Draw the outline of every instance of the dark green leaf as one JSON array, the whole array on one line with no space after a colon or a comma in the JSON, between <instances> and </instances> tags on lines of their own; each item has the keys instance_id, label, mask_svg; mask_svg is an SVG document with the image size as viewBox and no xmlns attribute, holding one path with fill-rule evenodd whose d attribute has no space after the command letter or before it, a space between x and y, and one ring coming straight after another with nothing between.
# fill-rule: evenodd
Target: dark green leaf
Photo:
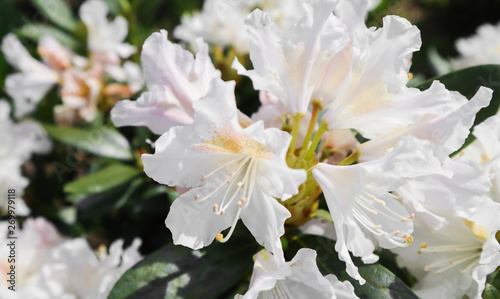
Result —
<instances>
[{"instance_id":1,"label":"dark green leaf","mask_svg":"<svg viewBox=\"0 0 500 299\"><path fill-rule=\"evenodd\" d=\"M356 295L362 298L418 298L406 284L394 274L380 264L370 265L364 265L358 258L353 258L359 270L360 275L367 280L363 286L349 276L345 270L346 266L344 262L338 259L338 255L334 248L335 242L329 239L323 237L310 235L300 235L293 238L289 243L289 249L286 253L287 259L291 259L300 248L310 248L315 249L318 255L317 258L318 267L324 275L333 274L337 276L340 281L348 280L354 285Z\"/></svg>"},{"instance_id":2,"label":"dark green leaf","mask_svg":"<svg viewBox=\"0 0 500 299\"><path fill-rule=\"evenodd\" d=\"M151 254L126 272L114 286L108 298L112 299L133 298L216 298L238 283L241 278L248 274L252 267L252 257L256 252L255 241L246 239L241 240L231 239L227 244L213 244L209 247L201 251L193 251L186 247L169 245Z\"/></svg>"},{"instance_id":3,"label":"dark green leaf","mask_svg":"<svg viewBox=\"0 0 500 299\"><path fill-rule=\"evenodd\" d=\"M500 290L500 268L496 268L498 269L489 275L488 276L486 282L487 283L493 286L497 289Z\"/></svg>"},{"instance_id":4,"label":"dark green leaf","mask_svg":"<svg viewBox=\"0 0 500 299\"><path fill-rule=\"evenodd\" d=\"M54 38L62 44L62 45L73 49L78 47L78 41L73 37L62 30L50 25L42 24L24 24L21 28L14 31L19 35L28 39L30 39L36 42L44 35L50 36Z\"/></svg>"},{"instance_id":5,"label":"dark green leaf","mask_svg":"<svg viewBox=\"0 0 500 299\"><path fill-rule=\"evenodd\" d=\"M133 158L128 141L119 133L115 130L105 127L98 128L87 130L69 127L62 127L45 124L43 125L45 129L54 139L60 142L97 155L118 159L129 160Z\"/></svg>"},{"instance_id":6,"label":"dark green leaf","mask_svg":"<svg viewBox=\"0 0 500 299\"><path fill-rule=\"evenodd\" d=\"M469 99L476 93L480 86L488 87L494 90L493 97L489 106L482 109L477 114L474 124L475 125L479 124L487 118L497 113L500 105L500 65L481 65L460 70L447 74L430 79L417 86L421 91L429 88L434 80L438 80L444 84L447 89L458 91ZM465 142L464 147L469 144L475 139L471 134Z\"/></svg>"},{"instance_id":7,"label":"dark green leaf","mask_svg":"<svg viewBox=\"0 0 500 299\"><path fill-rule=\"evenodd\" d=\"M46 18L55 24L69 31L74 31L77 27L77 23L75 18L72 13L71 9L67 3L61 0L31 0L32 3L39 12L40 16L37 18Z\"/></svg>"},{"instance_id":8,"label":"dark green leaf","mask_svg":"<svg viewBox=\"0 0 500 299\"><path fill-rule=\"evenodd\" d=\"M122 14L122 8L120 4L120 0L104 0L109 8L111 13L116 16Z\"/></svg>"},{"instance_id":9,"label":"dark green leaf","mask_svg":"<svg viewBox=\"0 0 500 299\"><path fill-rule=\"evenodd\" d=\"M64 186L64 191L68 193L85 194L94 194L101 193L108 190L123 184L129 181L142 172L137 168L119 164L114 164L97 172L83 177Z\"/></svg>"},{"instance_id":10,"label":"dark green leaf","mask_svg":"<svg viewBox=\"0 0 500 299\"><path fill-rule=\"evenodd\" d=\"M483 292L483 296L481 296L485 299L496 299L500 298L500 291L492 285L487 283L484 291Z\"/></svg>"}]
</instances>

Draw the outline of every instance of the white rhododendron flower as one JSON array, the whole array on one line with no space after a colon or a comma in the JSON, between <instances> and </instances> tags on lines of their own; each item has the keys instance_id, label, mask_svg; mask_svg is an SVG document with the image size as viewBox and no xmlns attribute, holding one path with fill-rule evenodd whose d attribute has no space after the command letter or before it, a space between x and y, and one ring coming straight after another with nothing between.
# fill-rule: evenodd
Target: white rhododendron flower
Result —
<instances>
[{"instance_id":1,"label":"white rhododendron flower","mask_svg":"<svg viewBox=\"0 0 500 299\"><path fill-rule=\"evenodd\" d=\"M500 23L495 25L489 24L484 24L477 28L475 35L468 37L458 39L455 44L457 50L460 56L452 60L453 67L457 69L484 64L500 64Z\"/></svg>"},{"instance_id":2,"label":"white rhododendron flower","mask_svg":"<svg viewBox=\"0 0 500 299\"><path fill-rule=\"evenodd\" d=\"M48 152L51 148L51 143L44 129L38 124L31 121L26 121L15 124L9 119L10 107L7 101L0 99L0 134L3 138L0 148L0 192L7 194L8 189L14 189L17 195L15 209L15 214L24 216L29 214L30 210L20 196L22 196L28 184L28 180L22 176L22 166L25 161L29 160L33 154L40 154ZM7 214L8 200L7 195L0 199L0 210Z\"/></svg>"},{"instance_id":3,"label":"white rhododendron flower","mask_svg":"<svg viewBox=\"0 0 500 299\"><path fill-rule=\"evenodd\" d=\"M101 90L101 83L98 79L79 69L71 69L63 73L63 85L60 93L64 106L70 108L78 114L78 116L88 122L92 121L96 117L97 109L97 99Z\"/></svg>"},{"instance_id":4,"label":"white rhododendron flower","mask_svg":"<svg viewBox=\"0 0 500 299\"><path fill-rule=\"evenodd\" d=\"M277 258L264 250L257 253L249 289L245 295L238 295L234 298L248 299L269 298L331 298L345 299L358 298L354 293L354 289L349 281L340 282L335 275L331 274L323 276L319 270L316 263L316 259L317 253L313 250L304 248L299 250L295 256L290 262L286 262Z\"/></svg>"},{"instance_id":5,"label":"white rhododendron flower","mask_svg":"<svg viewBox=\"0 0 500 299\"><path fill-rule=\"evenodd\" d=\"M291 138L289 134L273 128L265 129L260 121L243 129L238 122L237 111L234 95L234 82L223 82L214 79L208 95L194 103L194 122L191 126L174 127L160 137L156 144L155 155L142 155L145 173L162 184L195 187L177 198L172 205L165 223L173 235L174 243L198 249L208 245L216 238L221 241L227 240L232 233L237 221L240 217L258 242L275 255L283 255L279 238L284 232L284 222L290 215L287 209L280 204L276 198L285 199L298 192L298 188L306 179L305 171L291 169L286 165L285 158ZM226 238L222 239L221 231L232 227Z\"/></svg>"},{"instance_id":6,"label":"white rhododendron flower","mask_svg":"<svg viewBox=\"0 0 500 299\"><path fill-rule=\"evenodd\" d=\"M11 34L7 34L2 41L1 48L7 61L16 69L21 72L8 75L5 81L5 90L15 101L15 116L19 118L33 112L38 103L55 84L62 80L58 72L33 58L19 41L15 35Z\"/></svg>"},{"instance_id":7,"label":"white rhododendron flower","mask_svg":"<svg viewBox=\"0 0 500 299\"><path fill-rule=\"evenodd\" d=\"M135 239L128 249L123 250L123 240L118 240L112 243L109 248L109 254L104 248L96 253L91 248L86 240L82 238L76 238L78 239L68 240L56 247L51 252L51 262L42 270L46 280L47 280L53 296L71 296L77 298L107 298L113 286L123 273L143 258L137 251L141 244L140 239Z\"/></svg>"},{"instance_id":8,"label":"white rhododendron flower","mask_svg":"<svg viewBox=\"0 0 500 299\"><path fill-rule=\"evenodd\" d=\"M93 251L85 239L81 238L73 239L62 238L54 226L43 218L28 218L21 229L17 228L15 234L16 238L16 274L15 293L8 289L7 275L11 263L7 263L11 248L3 245L0 251L2 276L0 297L21 299L28 298L83 298L90 299L107 297L112 287L122 274L142 258L138 251L141 241L136 238L128 249L123 250L123 241L119 240L112 243L107 254L104 246L97 253ZM10 239L6 238L8 222L1 222L0 227L3 233L0 238L7 245Z\"/></svg>"},{"instance_id":9,"label":"white rhododendron flower","mask_svg":"<svg viewBox=\"0 0 500 299\"><path fill-rule=\"evenodd\" d=\"M346 262L348 274L364 283L365 281L359 274L349 255L350 250L353 255L361 257L365 263L373 263L379 259L373 253L376 243L385 248L400 246L405 247L413 242L412 236L414 215L409 213L402 204L399 197L391 192L404 184L406 179L428 173L440 172L440 162L433 156L429 145L415 138L409 136L402 139L400 143L387 155L377 160L348 166L341 166L319 163L313 171L314 177L321 187L325 196L336 230L337 242L335 247L340 259Z\"/></svg>"},{"instance_id":10,"label":"white rhododendron flower","mask_svg":"<svg viewBox=\"0 0 500 299\"><path fill-rule=\"evenodd\" d=\"M420 103L427 102L426 106L431 109L424 109L417 113L411 124L402 125L388 132L361 145L358 150L360 155L360 161L367 161L384 155L388 149L394 146L402 136L410 134L418 138L431 142L435 156L442 160L460 148L469 134L477 112L482 108L488 106L492 97L492 89L481 87L470 101L468 99L457 92L447 91L441 83L434 81L430 88L418 94L412 101Z\"/></svg>"},{"instance_id":11,"label":"white rhododendron flower","mask_svg":"<svg viewBox=\"0 0 500 299\"><path fill-rule=\"evenodd\" d=\"M249 42L249 38L244 21L246 17L251 11L257 7L271 14L277 21L279 27L286 28L287 24L300 16L301 5L299 1L293 0L289 1L271 0L250 0L252 1L238 0L227 1L221 0L205 0L201 13L196 12L191 15L184 15L181 19L181 24L175 28L174 35L177 38L187 42L193 43L197 38L201 37L209 43L224 47L233 47L238 53L243 54L248 53Z\"/></svg>"},{"instance_id":12,"label":"white rhododendron flower","mask_svg":"<svg viewBox=\"0 0 500 299\"><path fill-rule=\"evenodd\" d=\"M20 231L18 226L15 232L16 239L8 239L7 236L9 223L6 221L0 222L0 228L1 230L0 239L4 245L0 249L0 259L1 280L0 297L5 298L51 298L50 292L45 284L41 283L43 275L42 268L46 262L50 260L51 249L62 243L63 239L58 233L54 226L43 218L28 218ZM15 240L16 245L15 249L17 253L13 255L18 257L15 261L15 292L6 288L11 285L8 281L11 263L8 263L11 248L5 244Z\"/></svg>"},{"instance_id":13,"label":"white rhododendron flower","mask_svg":"<svg viewBox=\"0 0 500 299\"><path fill-rule=\"evenodd\" d=\"M111 23L107 17L109 9L106 3L101 0L88 0L81 5L79 12L80 17L87 27L88 37L88 47L92 54L92 60L93 68L99 68L99 72L105 71L109 67L115 66L120 64L120 58L127 58L135 52L137 48L127 43L123 43L128 33L128 23L124 17L118 16Z\"/></svg>"},{"instance_id":14,"label":"white rhododendron flower","mask_svg":"<svg viewBox=\"0 0 500 299\"><path fill-rule=\"evenodd\" d=\"M293 114L306 112L310 102L314 98L313 93L316 86L321 84L322 77L328 69L335 68L341 59L345 59L345 55L342 50L350 40L345 27L332 13L337 1L330 1L325 0L314 2L303 2L303 17L296 23L288 27L286 33L281 34L276 30L272 15L257 9L250 14L245 22L249 27L250 41L250 56L254 70L247 71L236 58L232 66L241 74L251 78L255 89L268 91L282 101L289 112ZM328 84L332 82L324 82Z\"/></svg>"},{"instance_id":15,"label":"white rhododendron flower","mask_svg":"<svg viewBox=\"0 0 500 299\"><path fill-rule=\"evenodd\" d=\"M423 176L412 179L408 179L405 184L397 189L397 193L402 197L402 201L406 208L427 224L431 228L436 230L440 229L447 224L446 218L439 216L443 212L453 212L462 217L468 217L477 212L477 207L488 197L486 196L492 185L487 172L483 169L468 162L457 162L448 158L442 165L443 174L438 173Z\"/></svg>"},{"instance_id":16,"label":"white rhododendron flower","mask_svg":"<svg viewBox=\"0 0 500 299\"><path fill-rule=\"evenodd\" d=\"M158 33L153 33L144 43L141 56L142 64L145 72L148 91L143 93L136 101L125 100L118 102L111 112L111 117L115 126L146 126L157 134L165 133L171 126L192 124L193 120L193 103L205 96L213 79L220 79L221 73L214 67L208 54L208 47L201 39L197 39L198 51L196 58L188 51L179 46L168 41L168 34L166 30L162 30Z\"/></svg>"},{"instance_id":17,"label":"white rhododendron flower","mask_svg":"<svg viewBox=\"0 0 500 299\"><path fill-rule=\"evenodd\" d=\"M481 294L484 289L487 275L493 272L500 264L500 245L496 237L500 224L498 216L500 212L500 204L493 202L489 199L485 199L478 207L477 213L466 219L456 216L451 212L440 214L447 219L448 224L439 230L431 229L422 221L416 223L414 238L420 243L420 247L414 246L404 249L395 249L400 266L407 267L418 280L414 288L416 294L423 298L462 298L466 296L477 299L481 298Z\"/></svg>"},{"instance_id":18,"label":"white rhododendron flower","mask_svg":"<svg viewBox=\"0 0 500 299\"><path fill-rule=\"evenodd\" d=\"M352 40L336 60L327 70L327 75L323 76L314 93L313 98L323 98L324 106L329 109L323 117L329 124L329 129L346 128L356 129L366 138L373 138L395 127L408 124L429 102L421 102L412 98L418 96L419 90L406 87L412 53L420 49L421 44L420 33L418 29L405 19L397 16L386 16L383 20L383 27L376 30L365 27L363 10L358 12L356 2L344 1L339 4L339 17L348 29ZM342 74L338 75L339 69Z\"/></svg>"},{"instance_id":19,"label":"white rhododendron flower","mask_svg":"<svg viewBox=\"0 0 500 299\"><path fill-rule=\"evenodd\" d=\"M489 197L500 204L500 120L500 115L494 115L481 123L474 127L473 134L477 139L469 145L454 157L456 160L469 162L485 170L489 175L491 180L492 186L489 191Z\"/></svg>"}]
</instances>

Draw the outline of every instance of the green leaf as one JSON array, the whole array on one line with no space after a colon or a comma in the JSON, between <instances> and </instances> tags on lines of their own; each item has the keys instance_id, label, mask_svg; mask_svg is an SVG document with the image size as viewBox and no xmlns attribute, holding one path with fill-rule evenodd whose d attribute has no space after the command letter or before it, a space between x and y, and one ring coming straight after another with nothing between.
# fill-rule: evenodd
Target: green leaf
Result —
<instances>
[{"instance_id":1,"label":"green leaf","mask_svg":"<svg viewBox=\"0 0 500 299\"><path fill-rule=\"evenodd\" d=\"M20 28L15 30L15 33L21 36L31 40L37 43L41 37L45 35L51 36L61 43L64 46L74 49L78 47L78 41L74 37L59 29L51 25L41 24L25 24Z\"/></svg>"},{"instance_id":2,"label":"green leaf","mask_svg":"<svg viewBox=\"0 0 500 299\"><path fill-rule=\"evenodd\" d=\"M346 266L344 262L338 259L338 255L334 248L335 242L329 239L319 236L302 234L295 237L288 243L289 249L286 253L288 260L292 258L300 248L310 248L315 249L318 255L317 260L318 267L323 275L332 274L336 275L340 281L349 280L354 286L356 295L361 298L414 298L418 298L406 284L394 274L380 264L368 265L364 265L358 258L353 258L358 268L360 274L366 281L365 285L360 285L357 281L349 276L345 270Z\"/></svg>"},{"instance_id":3,"label":"green leaf","mask_svg":"<svg viewBox=\"0 0 500 299\"><path fill-rule=\"evenodd\" d=\"M37 18L46 18L55 24L69 31L74 31L77 27L77 22L73 14L69 5L65 2L61 0L31 0L31 2L39 12L37 13L41 15Z\"/></svg>"},{"instance_id":4,"label":"green leaf","mask_svg":"<svg viewBox=\"0 0 500 299\"><path fill-rule=\"evenodd\" d=\"M487 283L484 292L483 290L482 298L487 299L496 299L500 298L500 291L492 285Z\"/></svg>"},{"instance_id":5,"label":"green leaf","mask_svg":"<svg viewBox=\"0 0 500 299\"><path fill-rule=\"evenodd\" d=\"M216 298L235 285L244 277L250 273L253 264L252 257L256 252L255 242L247 238L241 239L232 239L226 244L213 244L202 251L193 251L188 248L180 246L168 245L151 254L126 272L118 281L110 292L109 299L138 298Z\"/></svg>"},{"instance_id":6,"label":"green leaf","mask_svg":"<svg viewBox=\"0 0 500 299\"><path fill-rule=\"evenodd\" d=\"M121 185L129 181L142 172L137 168L119 164L114 164L97 172L83 177L75 181L69 183L64 186L64 191L68 193L81 194L94 194L101 193Z\"/></svg>"},{"instance_id":7,"label":"green leaf","mask_svg":"<svg viewBox=\"0 0 500 299\"><path fill-rule=\"evenodd\" d=\"M43 124L43 126L50 136L60 142L97 155L124 160L129 160L133 158L130 146L127 140L117 131L106 127L102 127L88 130L76 128L55 126L47 124Z\"/></svg>"},{"instance_id":8,"label":"green leaf","mask_svg":"<svg viewBox=\"0 0 500 299\"><path fill-rule=\"evenodd\" d=\"M109 8L111 13L116 16L122 14L122 8L119 0L104 0Z\"/></svg>"},{"instance_id":9,"label":"green leaf","mask_svg":"<svg viewBox=\"0 0 500 299\"><path fill-rule=\"evenodd\" d=\"M497 289L500 290L500 268L497 268L496 271L495 271L487 276L487 278L486 283L487 283L493 286Z\"/></svg>"},{"instance_id":10,"label":"green leaf","mask_svg":"<svg viewBox=\"0 0 500 299\"><path fill-rule=\"evenodd\" d=\"M447 89L457 91L469 99L476 93L480 86L488 87L494 90L493 97L489 106L480 110L476 116L474 126L480 123L490 116L497 114L500 104L500 65L480 65L456 71L430 79L417 86L421 91L429 88L434 80L438 80L445 85ZM470 134L463 147L471 143L475 138Z\"/></svg>"}]
</instances>

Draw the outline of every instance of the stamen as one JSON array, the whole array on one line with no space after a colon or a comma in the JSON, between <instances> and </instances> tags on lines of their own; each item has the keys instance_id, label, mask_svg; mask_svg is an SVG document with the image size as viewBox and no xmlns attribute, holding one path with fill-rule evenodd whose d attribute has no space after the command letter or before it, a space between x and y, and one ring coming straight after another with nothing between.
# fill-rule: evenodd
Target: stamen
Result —
<instances>
[{"instance_id":1,"label":"stamen","mask_svg":"<svg viewBox=\"0 0 500 299\"><path fill-rule=\"evenodd\" d=\"M225 210L233 201L241 189L244 185L242 181L237 184L237 188L232 196L226 204L225 202L231 188L232 184L227 189L221 204L222 210ZM243 181L246 181L250 172L255 161L254 159L251 159L244 176ZM235 173L239 173L242 168L246 163L243 163L238 169Z\"/></svg>"},{"instance_id":2,"label":"stamen","mask_svg":"<svg viewBox=\"0 0 500 299\"><path fill-rule=\"evenodd\" d=\"M207 178L211 176L215 173L222 169L223 168L233 163L235 163L241 161L241 159L250 159L250 157L246 157L242 156L244 157L239 157L228 162L217 168L208 174L207 175L203 174L201 176L201 181L203 181ZM230 177L232 174L232 172L229 172Z\"/></svg>"},{"instance_id":3,"label":"stamen","mask_svg":"<svg viewBox=\"0 0 500 299\"><path fill-rule=\"evenodd\" d=\"M232 235L233 233L240 216L242 210L241 206L240 208L238 208L235 218L234 217L233 223L230 229L230 230L226 236L227 237L223 237L222 233L217 234L216 239L218 241L222 243L223 243L227 242Z\"/></svg>"}]
</instances>

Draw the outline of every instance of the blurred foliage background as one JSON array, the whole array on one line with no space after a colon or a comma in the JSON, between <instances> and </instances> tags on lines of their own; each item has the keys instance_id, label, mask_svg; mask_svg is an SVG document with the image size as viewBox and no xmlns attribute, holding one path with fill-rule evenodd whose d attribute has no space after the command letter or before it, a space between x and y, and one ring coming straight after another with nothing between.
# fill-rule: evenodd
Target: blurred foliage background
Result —
<instances>
[{"instance_id":1,"label":"blurred foliage background","mask_svg":"<svg viewBox=\"0 0 500 299\"><path fill-rule=\"evenodd\" d=\"M62 233L72 237L85 236L94 247L123 237L128 244L137 235L144 241L140 251L145 255L173 241L164 223L170 204L178 194L173 189L157 184L142 172L140 153L153 151L147 140L155 141L157 137L144 127L132 127L120 128L118 134L109 120L109 116L105 110L95 121L84 128L62 131L53 126L53 106L61 102L54 89L39 106L32 118L42 123L52 136L57 136L53 150L50 154L36 157L24 167L25 175L31 182L24 197L33 212L33 216L42 216L52 221ZM444 58L457 55L453 44L457 38L472 35L480 24L487 23L496 24L500 19L500 0L384 0L369 16L367 23L372 26L381 26L384 15L395 14L406 18L419 27L422 33L423 45L422 50L414 55L412 71L422 80L438 75L428 57L434 51ZM35 58L37 39L44 34L50 34L79 54L85 55L86 34L84 25L78 18L78 9L83 0L2 0L0 7L0 38L10 32L15 32ZM113 15L124 15L129 22L128 42L140 48L146 38L153 32L163 28L171 32L179 22L182 14L202 7L202 0L106 0ZM243 99L238 99L242 112L251 113L258 108L256 92L251 92ZM13 71L0 54L0 97L9 100L4 90L4 77ZM51 9L60 1L65 2L69 10L65 11L67 22L60 16L51 16ZM85 150L78 142L78 138L95 143L91 151ZM240 86L251 89L249 79L242 79ZM136 54L131 59L138 63L140 56ZM103 154L106 147L111 148L111 154ZM127 140L123 142L121 135L125 136ZM108 134L116 139L107 139ZM124 152L125 156L115 153Z\"/></svg>"}]
</instances>

